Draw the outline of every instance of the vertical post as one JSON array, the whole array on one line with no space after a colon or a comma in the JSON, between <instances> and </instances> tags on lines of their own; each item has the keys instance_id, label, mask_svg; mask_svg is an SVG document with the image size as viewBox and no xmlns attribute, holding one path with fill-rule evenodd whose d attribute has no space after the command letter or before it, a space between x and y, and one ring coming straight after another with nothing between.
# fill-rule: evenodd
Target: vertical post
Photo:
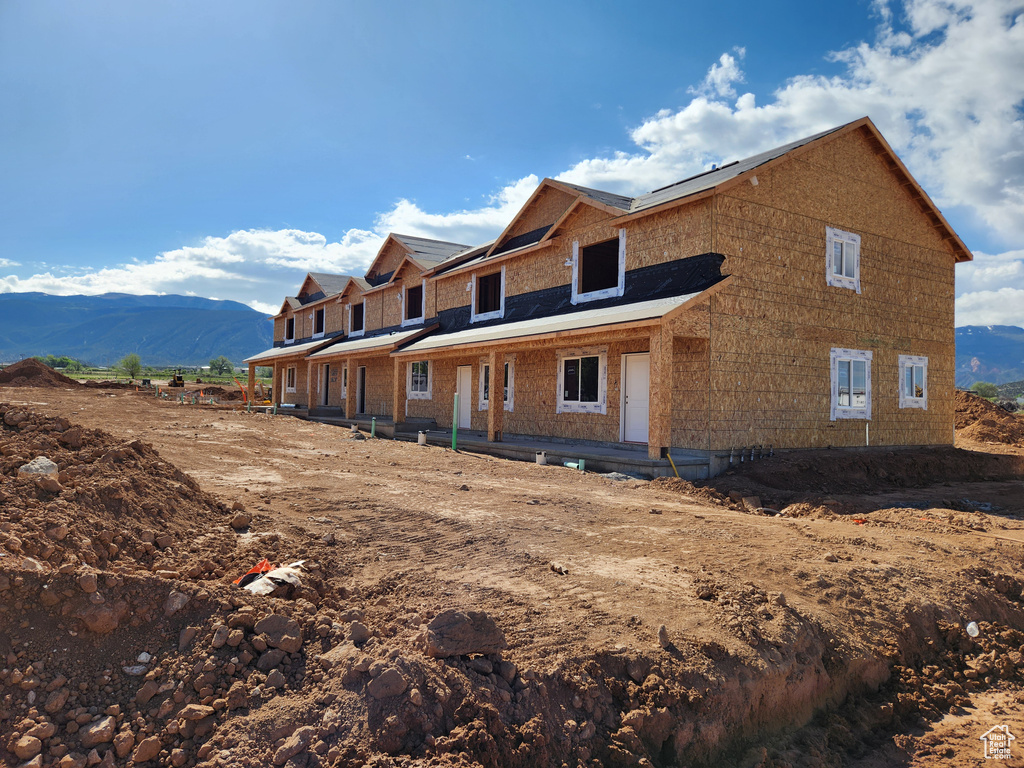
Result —
<instances>
[{"instance_id":1,"label":"vertical post","mask_svg":"<svg viewBox=\"0 0 1024 768\"><path fill-rule=\"evenodd\" d=\"M459 395L457 391L454 395L454 406L452 424L452 450L457 451L457 435L459 412Z\"/></svg>"},{"instance_id":2,"label":"vertical post","mask_svg":"<svg viewBox=\"0 0 1024 768\"><path fill-rule=\"evenodd\" d=\"M392 408L393 420L395 427L395 434L397 437L398 429L398 425L405 422L407 402L404 391L405 385L405 376L402 375L404 364L401 360L396 358L393 367L393 399Z\"/></svg>"},{"instance_id":3,"label":"vertical post","mask_svg":"<svg viewBox=\"0 0 1024 768\"><path fill-rule=\"evenodd\" d=\"M358 367L355 359L350 359L346 362L347 370L347 384L345 406L345 418L354 420L356 412L356 399L358 384Z\"/></svg>"},{"instance_id":4,"label":"vertical post","mask_svg":"<svg viewBox=\"0 0 1024 768\"><path fill-rule=\"evenodd\" d=\"M251 405L253 403L255 395L255 364L251 362L248 366L247 397L247 403Z\"/></svg>"},{"instance_id":5,"label":"vertical post","mask_svg":"<svg viewBox=\"0 0 1024 768\"><path fill-rule=\"evenodd\" d=\"M674 354L674 335L669 327L662 325L652 330L650 338L650 368L649 433L648 442L650 459L661 459L662 449L671 448L673 385Z\"/></svg>"},{"instance_id":6,"label":"vertical post","mask_svg":"<svg viewBox=\"0 0 1024 768\"><path fill-rule=\"evenodd\" d=\"M504 355L499 353L496 348L492 348L488 356L489 372L489 397L487 419L488 442L502 442L504 406Z\"/></svg>"}]
</instances>

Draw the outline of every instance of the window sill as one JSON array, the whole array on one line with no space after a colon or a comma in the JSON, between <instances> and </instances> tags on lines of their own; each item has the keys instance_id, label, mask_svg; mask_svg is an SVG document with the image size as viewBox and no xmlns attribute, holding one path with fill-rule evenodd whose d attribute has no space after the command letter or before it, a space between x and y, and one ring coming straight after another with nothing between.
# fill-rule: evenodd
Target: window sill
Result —
<instances>
[{"instance_id":1,"label":"window sill","mask_svg":"<svg viewBox=\"0 0 1024 768\"><path fill-rule=\"evenodd\" d=\"M577 294L573 296L574 303L584 303L601 299L621 297L624 292L622 287L615 287L591 292L583 294Z\"/></svg>"},{"instance_id":2,"label":"window sill","mask_svg":"<svg viewBox=\"0 0 1024 768\"><path fill-rule=\"evenodd\" d=\"M870 420L870 413L864 408L837 408L835 415L833 420L847 419Z\"/></svg>"},{"instance_id":3,"label":"window sill","mask_svg":"<svg viewBox=\"0 0 1024 768\"><path fill-rule=\"evenodd\" d=\"M927 410L927 398L907 398L900 401L899 406L900 409L918 409Z\"/></svg>"},{"instance_id":4,"label":"window sill","mask_svg":"<svg viewBox=\"0 0 1024 768\"><path fill-rule=\"evenodd\" d=\"M314 333L311 338L315 340L318 339L322 338L325 336L325 332L322 332L318 333Z\"/></svg>"},{"instance_id":5,"label":"window sill","mask_svg":"<svg viewBox=\"0 0 1024 768\"><path fill-rule=\"evenodd\" d=\"M365 333L365 328L357 331L353 331L348 334L349 338L362 337Z\"/></svg>"},{"instance_id":6,"label":"window sill","mask_svg":"<svg viewBox=\"0 0 1024 768\"><path fill-rule=\"evenodd\" d=\"M295 338L290 338L292 339L284 339L284 344L286 345L290 345L295 343Z\"/></svg>"},{"instance_id":7,"label":"window sill","mask_svg":"<svg viewBox=\"0 0 1024 768\"><path fill-rule=\"evenodd\" d=\"M414 400L428 400L432 399L431 393L417 392L407 392L407 399Z\"/></svg>"},{"instance_id":8,"label":"window sill","mask_svg":"<svg viewBox=\"0 0 1024 768\"><path fill-rule=\"evenodd\" d=\"M556 409L556 413L584 413L605 414L605 407L601 402L589 403L559 402Z\"/></svg>"},{"instance_id":9,"label":"window sill","mask_svg":"<svg viewBox=\"0 0 1024 768\"><path fill-rule=\"evenodd\" d=\"M296 388L286 388L285 392L287 393L285 394L294 394L298 391L297 390Z\"/></svg>"},{"instance_id":10,"label":"window sill","mask_svg":"<svg viewBox=\"0 0 1024 768\"><path fill-rule=\"evenodd\" d=\"M502 319L504 315L504 310L501 309L490 312L479 314L471 314L470 323L481 322L498 319Z\"/></svg>"},{"instance_id":11,"label":"window sill","mask_svg":"<svg viewBox=\"0 0 1024 768\"><path fill-rule=\"evenodd\" d=\"M421 317L403 320L400 327L406 327L423 324L425 318Z\"/></svg>"}]
</instances>

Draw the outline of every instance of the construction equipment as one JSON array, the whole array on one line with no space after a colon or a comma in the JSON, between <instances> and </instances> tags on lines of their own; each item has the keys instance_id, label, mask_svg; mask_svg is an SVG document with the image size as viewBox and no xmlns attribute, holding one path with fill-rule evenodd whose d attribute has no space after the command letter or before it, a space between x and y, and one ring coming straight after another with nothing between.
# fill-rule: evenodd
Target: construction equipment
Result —
<instances>
[{"instance_id":1,"label":"construction equipment","mask_svg":"<svg viewBox=\"0 0 1024 768\"><path fill-rule=\"evenodd\" d=\"M184 388L184 380L181 374L180 370L177 370L172 376L168 383L168 387L175 387Z\"/></svg>"}]
</instances>

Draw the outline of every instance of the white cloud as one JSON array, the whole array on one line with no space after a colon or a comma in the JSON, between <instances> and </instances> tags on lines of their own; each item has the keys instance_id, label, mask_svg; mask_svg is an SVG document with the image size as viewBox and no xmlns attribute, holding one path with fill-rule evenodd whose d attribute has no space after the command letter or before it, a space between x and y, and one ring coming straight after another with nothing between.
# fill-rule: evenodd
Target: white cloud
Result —
<instances>
[{"instance_id":1,"label":"white cloud","mask_svg":"<svg viewBox=\"0 0 1024 768\"><path fill-rule=\"evenodd\" d=\"M1004 287L997 290L987 290L964 294L956 299L956 325L1011 325L1020 326L1024 325L1024 288Z\"/></svg>"},{"instance_id":2,"label":"white cloud","mask_svg":"<svg viewBox=\"0 0 1024 768\"><path fill-rule=\"evenodd\" d=\"M0 258L0 268L4 268L20 266L20 262L18 262L8 259L4 258Z\"/></svg>"},{"instance_id":3,"label":"white cloud","mask_svg":"<svg viewBox=\"0 0 1024 768\"><path fill-rule=\"evenodd\" d=\"M54 274L50 271L24 278L12 275L0 279L0 292L39 291L58 295L99 294L114 291L136 294L171 293L208 296L215 295L249 304L263 311L270 307L275 313L285 293L296 290L303 274L310 271L362 274L384 240L379 234L361 230L349 230L340 242L329 243L323 235L297 230L246 230L234 232L225 237L207 237L199 244L164 252L150 261L142 261L74 274Z\"/></svg>"},{"instance_id":4,"label":"white cloud","mask_svg":"<svg viewBox=\"0 0 1024 768\"><path fill-rule=\"evenodd\" d=\"M759 107L751 92L734 99L733 83L743 82L736 58L723 53L688 104L674 110L662 110L641 124L630 136L640 150L584 160L561 176L569 181L633 194L656 188L705 169L712 163L741 158L868 114L940 206L964 208L986 224L997 239L1015 244L1024 239L1024 125L1021 109L1024 96L1024 5L1018 0L990 0L976 4L960 0L908 0L902 8L905 28L897 29L889 4L876 2L873 9L882 21L875 40L833 53L831 58L845 68L837 77L795 75L773 94L770 101Z\"/></svg>"},{"instance_id":5,"label":"white cloud","mask_svg":"<svg viewBox=\"0 0 1024 768\"><path fill-rule=\"evenodd\" d=\"M538 176L529 175L504 187L481 208L456 211L449 213L428 213L413 202L402 199L389 211L378 216L375 226L376 231L383 234L392 232L473 245L484 243L500 233L532 194L539 182Z\"/></svg>"}]
</instances>

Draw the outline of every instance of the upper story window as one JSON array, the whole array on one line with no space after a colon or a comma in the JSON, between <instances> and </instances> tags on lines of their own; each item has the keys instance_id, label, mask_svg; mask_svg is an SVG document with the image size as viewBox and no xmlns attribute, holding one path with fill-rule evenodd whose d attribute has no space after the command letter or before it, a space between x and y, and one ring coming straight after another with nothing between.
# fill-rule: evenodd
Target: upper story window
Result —
<instances>
[{"instance_id":1,"label":"upper story window","mask_svg":"<svg viewBox=\"0 0 1024 768\"><path fill-rule=\"evenodd\" d=\"M364 303L349 304L349 336L359 336L364 334Z\"/></svg>"},{"instance_id":2,"label":"upper story window","mask_svg":"<svg viewBox=\"0 0 1024 768\"><path fill-rule=\"evenodd\" d=\"M418 285L406 288L404 293L402 326L423 322L425 313L424 287L422 283Z\"/></svg>"},{"instance_id":3,"label":"upper story window","mask_svg":"<svg viewBox=\"0 0 1024 768\"><path fill-rule=\"evenodd\" d=\"M295 321L294 317L288 317L285 322L285 336L284 340L286 344L293 343L295 340Z\"/></svg>"},{"instance_id":4,"label":"upper story window","mask_svg":"<svg viewBox=\"0 0 1024 768\"><path fill-rule=\"evenodd\" d=\"M559 353L557 413L572 412L606 413L607 363L606 350L574 350Z\"/></svg>"},{"instance_id":5,"label":"upper story window","mask_svg":"<svg viewBox=\"0 0 1024 768\"><path fill-rule=\"evenodd\" d=\"M499 272L481 276L474 276L471 312L471 322L477 322L504 317L505 291L505 269L503 265Z\"/></svg>"},{"instance_id":6,"label":"upper story window","mask_svg":"<svg viewBox=\"0 0 1024 768\"><path fill-rule=\"evenodd\" d=\"M861 239L859 235L830 227L826 227L826 237L827 285L852 289L859 294L861 290L860 279L860 247Z\"/></svg>"},{"instance_id":7,"label":"upper story window","mask_svg":"<svg viewBox=\"0 0 1024 768\"><path fill-rule=\"evenodd\" d=\"M578 241L573 241L573 267L572 304L606 298L622 296L624 291L625 255L626 228L620 228L618 238L587 246L581 248Z\"/></svg>"},{"instance_id":8,"label":"upper story window","mask_svg":"<svg viewBox=\"0 0 1024 768\"><path fill-rule=\"evenodd\" d=\"M871 351L832 348L830 355L831 379L831 397L830 420L850 418L857 419L871 419L871 364L873 355Z\"/></svg>"},{"instance_id":9,"label":"upper story window","mask_svg":"<svg viewBox=\"0 0 1024 768\"><path fill-rule=\"evenodd\" d=\"M898 360L900 378L899 391L899 408L919 408L927 410L927 372L928 358L923 356L899 355Z\"/></svg>"},{"instance_id":10,"label":"upper story window","mask_svg":"<svg viewBox=\"0 0 1024 768\"><path fill-rule=\"evenodd\" d=\"M314 314L313 333L313 338L323 337L325 333L325 308L322 307L315 310Z\"/></svg>"}]
</instances>

